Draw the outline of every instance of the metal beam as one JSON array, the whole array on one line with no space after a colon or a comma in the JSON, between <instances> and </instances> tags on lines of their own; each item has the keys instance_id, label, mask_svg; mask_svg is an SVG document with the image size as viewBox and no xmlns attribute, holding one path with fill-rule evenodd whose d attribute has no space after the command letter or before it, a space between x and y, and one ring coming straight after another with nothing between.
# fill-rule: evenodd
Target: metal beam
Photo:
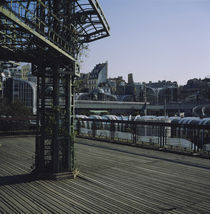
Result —
<instances>
[{"instance_id":1,"label":"metal beam","mask_svg":"<svg viewBox=\"0 0 210 214\"><path fill-rule=\"evenodd\" d=\"M20 20L19 20L15 14L1 6L0 7L0 13L1 13L6 17L12 21L14 22L25 30L29 33L33 34L35 37L43 42L48 46L52 48L62 55L67 58L71 61L76 61L76 59L63 50L53 43L37 32L28 26Z\"/></svg>"},{"instance_id":2,"label":"metal beam","mask_svg":"<svg viewBox=\"0 0 210 214\"><path fill-rule=\"evenodd\" d=\"M106 30L106 31L109 37L110 34L109 31L110 33L110 28L108 23L105 17L101 7L100 6L97 0L89 0L90 3L94 9L98 12L99 18L102 24Z\"/></svg>"}]
</instances>

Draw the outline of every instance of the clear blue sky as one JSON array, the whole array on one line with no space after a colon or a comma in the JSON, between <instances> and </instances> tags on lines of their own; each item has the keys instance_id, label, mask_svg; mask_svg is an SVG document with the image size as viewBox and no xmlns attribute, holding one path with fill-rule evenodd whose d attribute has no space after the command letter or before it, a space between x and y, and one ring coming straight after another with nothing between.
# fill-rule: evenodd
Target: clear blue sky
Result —
<instances>
[{"instance_id":1,"label":"clear blue sky","mask_svg":"<svg viewBox=\"0 0 210 214\"><path fill-rule=\"evenodd\" d=\"M107 38L90 43L89 47L88 56L84 61L80 71L85 73L90 72L97 63L108 61L108 76L111 77L123 76L126 81L128 73L133 73L135 82L143 82L163 80L167 80L176 81L182 85L186 83L189 78L204 78L210 74L210 0L98 0L110 25L111 29L111 36Z\"/></svg>"}]
</instances>

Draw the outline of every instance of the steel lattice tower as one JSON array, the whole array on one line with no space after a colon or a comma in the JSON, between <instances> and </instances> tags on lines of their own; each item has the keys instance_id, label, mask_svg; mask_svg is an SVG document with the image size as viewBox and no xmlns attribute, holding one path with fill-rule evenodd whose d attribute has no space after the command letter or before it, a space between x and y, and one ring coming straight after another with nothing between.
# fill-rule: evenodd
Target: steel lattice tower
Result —
<instances>
[{"instance_id":1,"label":"steel lattice tower","mask_svg":"<svg viewBox=\"0 0 210 214\"><path fill-rule=\"evenodd\" d=\"M109 26L101 8L97 0L1 0L0 5L0 60L10 60L28 62L32 63L33 67L33 74L37 76L37 124L36 145L35 172L51 175L55 175L65 173L73 175L75 170L74 155L74 78L79 75L79 67L77 63L77 57L84 44L109 36Z\"/></svg>"}]
</instances>

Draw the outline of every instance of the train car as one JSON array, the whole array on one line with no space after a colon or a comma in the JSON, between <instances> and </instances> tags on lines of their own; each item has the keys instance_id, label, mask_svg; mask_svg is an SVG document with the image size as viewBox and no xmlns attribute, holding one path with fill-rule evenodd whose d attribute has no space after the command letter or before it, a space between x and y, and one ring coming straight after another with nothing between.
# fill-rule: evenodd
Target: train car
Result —
<instances>
[{"instance_id":1,"label":"train car","mask_svg":"<svg viewBox=\"0 0 210 214\"><path fill-rule=\"evenodd\" d=\"M204 148L205 145L208 145L210 151L210 135L208 130L196 129L193 125L209 125L210 127L210 118L206 118L202 119L197 117L187 117L183 118L179 117L169 117L161 116L159 117L151 115L147 116L142 116L138 115L132 120L136 123L130 123L129 116L103 115L104 116L92 115L88 117L86 116L77 116L77 118L88 118L98 120L93 123L93 121L83 121L81 125L81 133L96 137L104 138L113 140L126 141L138 143L146 143L159 144L160 146L169 147L183 148L186 150L195 150ZM149 124L141 124L141 122L149 122ZM185 127L187 125L192 125L192 126ZM159 127L158 122L160 122L160 126ZM154 125L151 123L154 122Z\"/></svg>"},{"instance_id":2,"label":"train car","mask_svg":"<svg viewBox=\"0 0 210 214\"><path fill-rule=\"evenodd\" d=\"M159 134L159 130L156 125L139 125L141 124L137 125L137 135L144 136L158 136ZM170 118L163 116L159 117L151 115L152 116L143 116L137 115L134 120L135 121L150 122L154 122L169 123L171 122ZM166 132L166 134L169 138L170 134L170 130L169 128Z\"/></svg>"},{"instance_id":3,"label":"train car","mask_svg":"<svg viewBox=\"0 0 210 214\"><path fill-rule=\"evenodd\" d=\"M171 129L171 135L172 137L171 142L175 145L179 144L182 147L187 148L185 149L197 150L200 148L199 143L201 139L199 139L199 135L198 130L188 127L188 128L184 125L195 125L200 123L201 119L198 117L186 117L182 118L176 118L172 119L171 123L175 125ZM178 125L177 127L175 126Z\"/></svg>"},{"instance_id":4,"label":"train car","mask_svg":"<svg viewBox=\"0 0 210 214\"><path fill-rule=\"evenodd\" d=\"M206 130L200 129L200 134L199 136L201 140L200 139L201 148L203 145L203 150L206 151L208 151L209 153L210 149L210 134L209 130ZM208 117L209 118L204 118L200 120L199 125L205 125L210 127L210 118Z\"/></svg>"}]
</instances>

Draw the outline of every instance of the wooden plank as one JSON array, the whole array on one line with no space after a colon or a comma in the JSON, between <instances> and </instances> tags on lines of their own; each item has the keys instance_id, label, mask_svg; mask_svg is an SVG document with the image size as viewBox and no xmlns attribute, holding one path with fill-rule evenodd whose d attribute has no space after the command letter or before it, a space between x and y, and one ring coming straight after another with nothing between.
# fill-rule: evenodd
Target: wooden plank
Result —
<instances>
[{"instance_id":1,"label":"wooden plank","mask_svg":"<svg viewBox=\"0 0 210 214\"><path fill-rule=\"evenodd\" d=\"M166 153L101 142L94 142L81 139L82 144L76 144L77 158L78 165L80 169L80 176L73 180L67 179L58 181L42 180L28 180L26 172L30 172L30 165L28 162L32 162L32 152L34 148L35 138L14 138L12 139L1 139L0 156L0 212L5 212L12 213L16 212L37 213L41 212L50 213L54 212L59 213L163 213L210 213L210 183L209 179L210 175L210 170L208 167L210 160Z\"/></svg>"}]
</instances>

